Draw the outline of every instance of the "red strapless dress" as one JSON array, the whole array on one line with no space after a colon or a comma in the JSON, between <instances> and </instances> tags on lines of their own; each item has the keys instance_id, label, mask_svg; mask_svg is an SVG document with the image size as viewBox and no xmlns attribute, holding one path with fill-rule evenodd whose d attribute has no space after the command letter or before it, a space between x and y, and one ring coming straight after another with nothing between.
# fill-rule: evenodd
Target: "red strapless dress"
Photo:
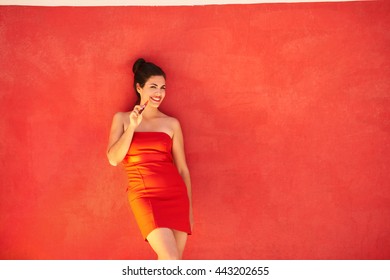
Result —
<instances>
[{"instance_id":1,"label":"red strapless dress","mask_svg":"<svg viewBox=\"0 0 390 280\"><path fill-rule=\"evenodd\" d=\"M189 218L189 201L186 186L176 167L173 162L172 151L172 140L170 136L163 132L135 132L128 152L123 161L124 166L128 176L128 196L131 207L143 237L146 239L149 233L156 228L163 227L169 228L185 232L191 234Z\"/></svg>"}]
</instances>

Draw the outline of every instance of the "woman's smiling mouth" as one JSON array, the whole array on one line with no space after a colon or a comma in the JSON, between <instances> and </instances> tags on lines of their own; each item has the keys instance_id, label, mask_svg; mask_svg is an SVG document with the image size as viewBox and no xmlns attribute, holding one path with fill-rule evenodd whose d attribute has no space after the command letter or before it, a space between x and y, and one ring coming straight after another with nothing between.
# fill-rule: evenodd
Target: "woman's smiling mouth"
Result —
<instances>
[{"instance_id":1,"label":"woman's smiling mouth","mask_svg":"<svg viewBox=\"0 0 390 280\"><path fill-rule=\"evenodd\" d=\"M160 102L161 101L161 97L150 97L151 100L155 102Z\"/></svg>"}]
</instances>

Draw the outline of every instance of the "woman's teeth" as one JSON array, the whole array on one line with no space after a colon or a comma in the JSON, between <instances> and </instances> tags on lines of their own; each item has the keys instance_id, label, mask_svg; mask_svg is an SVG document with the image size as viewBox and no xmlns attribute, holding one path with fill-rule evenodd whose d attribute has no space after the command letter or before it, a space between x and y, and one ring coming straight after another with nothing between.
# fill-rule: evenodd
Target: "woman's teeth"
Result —
<instances>
[{"instance_id":1,"label":"woman's teeth","mask_svg":"<svg viewBox=\"0 0 390 280\"><path fill-rule=\"evenodd\" d=\"M156 102L160 102L161 101L161 97L150 97L151 100Z\"/></svg>"}]
</instances>

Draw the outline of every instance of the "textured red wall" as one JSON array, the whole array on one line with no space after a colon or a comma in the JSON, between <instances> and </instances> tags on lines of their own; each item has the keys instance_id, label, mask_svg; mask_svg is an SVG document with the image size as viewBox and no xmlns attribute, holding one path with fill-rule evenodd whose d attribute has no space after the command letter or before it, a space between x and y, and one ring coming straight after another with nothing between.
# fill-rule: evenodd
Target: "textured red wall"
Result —
<instances>
[{"instance_id":1,"label":"textured red wall","mask_svg":"<svg viewBox=\"0 0 390 280\"><path fill-rule=\"evenodd\" d=\"M192 173L195 222L194 235L190 237L185 255L189 259L390 259L390 18L390 5L383 2L350 2L344 3L236 5L189 7L100 7L91 8L0 7L0 135L1 141L0 212L0 258L5 259L135 259L154 258L154 253L142 239L126 200L126 176L123 170L109 166L105 153L112 116L117 111L129 110L136 97L132 89L131 66L135 59L142 56L163 66L168 75L168 89L163 111L180 118L185 135L188 163Z\"/></svg>"}]
</instances>

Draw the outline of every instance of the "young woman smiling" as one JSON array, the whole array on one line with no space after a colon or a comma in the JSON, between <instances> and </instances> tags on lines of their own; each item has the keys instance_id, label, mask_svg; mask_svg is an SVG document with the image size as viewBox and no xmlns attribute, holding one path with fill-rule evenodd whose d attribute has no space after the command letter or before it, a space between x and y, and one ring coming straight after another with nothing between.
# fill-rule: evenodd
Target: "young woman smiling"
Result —
<instances>
[{"instance_id":1,"label":"young woman smiling","mask_svg":"<svg viewBox=\"0 0 390 280\"><path fill-rule=\"evenodd\" d=\"M131 207L139 227L144 238L156 253L159 259L181 259L188 236L191 232L193 222L191 196L191 185L190 174L187 166L184 149L183 134L178 120L165 114L158 109L166 94L165 73L161 68L152 63L140 58L133 64L134 80L134 86L139 102L131 112L119 112L114 115L110 132L107 156L110 164L114 166L122 162L128 176L128 196Z\"/></svg>"}]
</instances>

